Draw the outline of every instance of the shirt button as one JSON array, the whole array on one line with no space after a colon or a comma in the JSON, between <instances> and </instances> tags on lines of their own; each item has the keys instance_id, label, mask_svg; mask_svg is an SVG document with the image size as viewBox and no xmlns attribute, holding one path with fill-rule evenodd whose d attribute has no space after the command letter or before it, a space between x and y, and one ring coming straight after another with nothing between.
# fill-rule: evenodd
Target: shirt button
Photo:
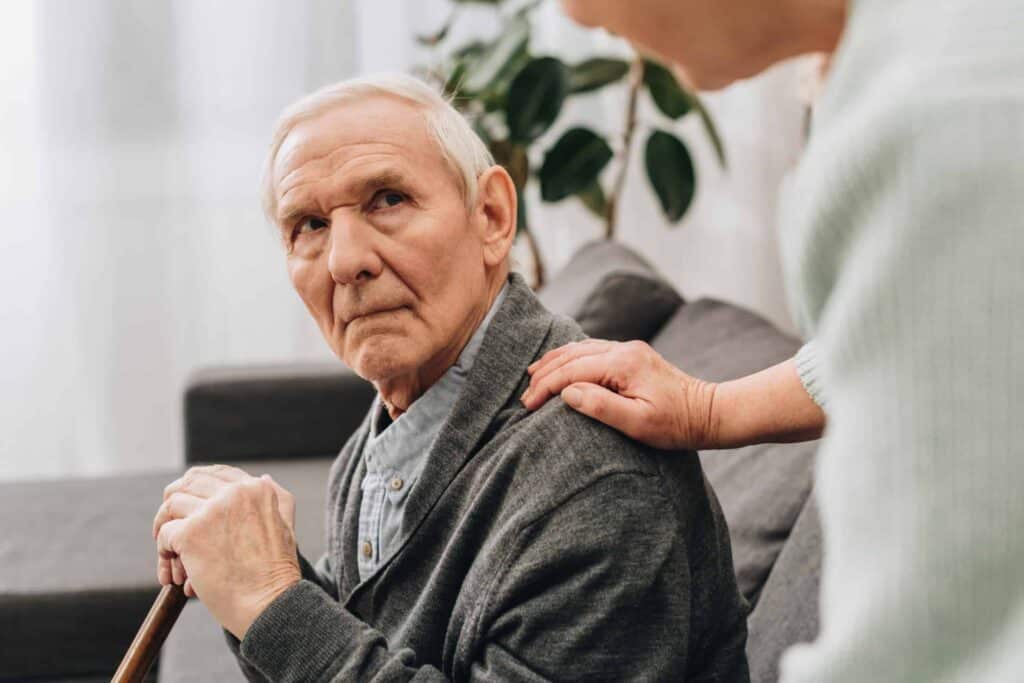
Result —
<instances>
[{"instance_id":1,"label":"shirt button","mask_svg":"<svg viewBox=\"0 0 1024 683\"><path fill-rule=\"evenodd\" d=\"M390 485L391 489L395 491L401 490L404 484L403 479L396 477L391 480Z\"/></svg>"},{"instance_id":2,"label":"shirt button","mask_svg":"<svg viewBox=\"0 0 1024 683\"><path fill-rule=\"evenodd\" d=\"M367 558L373 558L373 549L372 544L368 541L364 541L362 547L362 551L363 555Z\"/></svg>"}]
</instances>

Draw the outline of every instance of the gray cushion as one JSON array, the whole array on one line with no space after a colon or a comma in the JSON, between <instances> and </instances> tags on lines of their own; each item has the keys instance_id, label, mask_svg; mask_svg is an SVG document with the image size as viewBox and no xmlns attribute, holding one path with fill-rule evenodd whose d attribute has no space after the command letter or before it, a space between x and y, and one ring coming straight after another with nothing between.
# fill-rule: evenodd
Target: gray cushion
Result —
<instances>
[{"instance_id":1,"label":"gray cushion","mask_svg":"<svg viewBox=\"0 0 1024 683\"><path fill-rule=\"evenodd\" d=\"M715 489L730 527L734 561L740 590L752 605L756 603L761 590L810 492L816 442L798 444L765 444L736 449L703 452L700 457L707 477ZM714 381L734 379L768 367L793 356L800 346L799 341L782 333L757 315L726 303L704 299L682 306L652 342L652 346L683 370L699 378Z\"/></svg>"},{"instance_id":2,"label":"gray cushion","mask_svg":"<svg viewBox=\"0 0 1024 683\"><path fill-rule=\"evenodd\" d=\"M308 457L326 453L337 453L347 438L361 422L374 394L373 387L339 362L326 364L249 366L230 368L209 368L193 373L185 394L186 462L230 462L263 458Z\"/></svg>"},{"instance_id":3,"label":"gray cushion","mask_svg":"<svg viewBox=\"0 0 1024 683\"><path fill-rule=\"evenodd\" d=\"M617 242L600 241L587 244L576 253L565 268L555 275L538 294L541 301L551 311L574 318L588 335L598 338L617 340L650 339L683 302L674 288L643 259L629 248Z\"/></svg>"},{"instance_id":4,"label":"gray cushion","mask_svg":"<svg viewBox=\"0 0 1024 683\"><path fill-rule=\"evenodd\" d=\"M9 521L0 540L0 638L0 675L20 678L32 675L50 678L78 675L112 675L157 593L155 552L150 527L165 485L177 475L169 473L141 476L11 483L0 486L0 518Z\"/></svg>"},{"instance_id":5,"label":"gray cushion","mask_svg":"<svg viewBox=\"0 0 1024 683\"><path fill-rule=\"evenodd\" d=\"M819 593L822 551L822 533L814 498L811 494L797 521L763 588L758 604L748 620L749 634L747 648L751 679L756 683L775 683L779 676L779 661L784 651L793 644L812 641L818 633L819 621Z\"/></svg>"},{"instance_id":6,"label":"gray cushion","mask_svg":"<svg viewBox=\"0 0 1024 683\"><path fill-rule=\"evenodd\" d=\"M164 683L180 683L195 681L245 681L244 677L226 643L221 628L201 603L193 600L186 607L165 643L159 666L159 682ZM296 497L296 533L301 553L314 563L325 549L324 513L328 470L332 460L327 458L279 461L238 462L239 467L254 474L268 472Z\"/></svg>"},{"instance_id":7,"label":"gray cushion","mask_svg":"<svg viewBox=\"0 0 1024 683\"><path fill-rule=\"evenodd\" d=\"M0 519L17 521L7 526L0 542L0 678L22 679L34 676L49 680L77 676L105 676L108 681L150 607L157 592L155 547L150 528L165 486L180 475L179 470L156 474L0 484ZM323 510L329 458L280 462L239 463L254 474L267 472L297 495L297 535L302 549L315 557L323 548Z\"/></svg>"}]
</instances>

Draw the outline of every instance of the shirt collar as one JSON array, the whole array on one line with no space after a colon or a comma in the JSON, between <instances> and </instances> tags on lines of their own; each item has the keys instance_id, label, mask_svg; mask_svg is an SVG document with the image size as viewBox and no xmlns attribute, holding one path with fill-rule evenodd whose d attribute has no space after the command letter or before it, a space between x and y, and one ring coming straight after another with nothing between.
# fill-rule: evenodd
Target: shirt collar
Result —
<instances>
[{"instance_id":1,"label":"shirt collar","mask_svg":"<svg viewBox=\"0 0 1024 683\"><path fill-rule=\"evenodd\" d=\"M396 472L409 481L416 476L445 419L455 404L461 389L473 365L490 323L505 297L508 283L499 292L486 315L466 344L454 364L396 420L379 434L377 430L384 407L379 394L375 397L369 435L364 452L369 470Z\"/></svg>"}]
</instances>

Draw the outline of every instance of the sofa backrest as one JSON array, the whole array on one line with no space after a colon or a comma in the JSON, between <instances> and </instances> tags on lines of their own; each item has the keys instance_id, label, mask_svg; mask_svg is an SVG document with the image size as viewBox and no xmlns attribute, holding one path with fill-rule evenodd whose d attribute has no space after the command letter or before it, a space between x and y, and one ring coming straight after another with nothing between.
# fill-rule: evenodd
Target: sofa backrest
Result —
<instances>
[{"instance_id":1,"label":"sofa backrest","mask_svg":"<svg viewBox=\"0 0 1024 683\"><path fill-rule=\"evenodd\" d=\"M779 562L794 540L795 527L810 499L817 442L792 444L763 444L735 449L701 452L700 457L706 475L716 492L730 527L734 563L740 589L753 608L749 622L748 654L753 679L760 683L774 680L779 651L791 644L812 638L817 630L817 577L791 577ZM687 373L708 381L724 381L744 376L791 358L800 347L800 341L783 333L756 314L725 302L703 299L683 305L651 342L656 350ZM820 558L820 542L808 537L802 545L805 554L790 552L794 570L804 561L806 552ZM805 594L792 589L811 585L816 587ZM812 510L804 527L814 522Z\"/></svg>"},{"instance_id":2,"label":"sofa backrest","mask_svg":"<svg viewBox=\"0 0 1024 683\"><path fill-rule=\"evenodd\" d=\"M552 312L572 317L590 337L620 341L629 340L650 340L684 302L679 294L649 263L632 250L618 242L598 241L585 244L573 257L538 293L541 302Z\"/></svg>"}]
</instances>

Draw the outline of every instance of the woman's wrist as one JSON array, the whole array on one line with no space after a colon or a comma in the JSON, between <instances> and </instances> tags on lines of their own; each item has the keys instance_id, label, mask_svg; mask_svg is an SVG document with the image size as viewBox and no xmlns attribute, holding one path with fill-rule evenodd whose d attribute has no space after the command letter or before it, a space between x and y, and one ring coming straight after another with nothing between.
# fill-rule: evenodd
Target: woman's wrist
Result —
<instances>
[{"instance_id":1,"label":"woman's wrist","mask_svg":"<svg viewBox=\"0 0 1024 683\"><path fill-rule=\"evenodd\" d=\"M820 437L825 425L825 415L809 396L799 378L794 361L790 360L749 376L717 384L710 392L705 449L725 449L760 443L805 441Z\"/></svg>"},{"instance_id":2,"label":"woman's wrist","mask_svg":"<svg viewBox=\"0 0 1024 683\"><path fill-rule=\"evenodd\" d=\"M719 425L716 397L720 384L697 379L684 374L682 381L685 405L675 412L679 417L677 444L679 448L698 450L717 448Z\"/></svg>"},{"instance_id":3,"label":"woman's wrist","mask_svg":"<svg viewBox=\"0 0 1024 683\"><path fill-rule=\"evenodd\" d=\"M714 384L709 396L706 441L703 448L709 450L737 447L743 444L744 421L745 416L736 409L738 404L737 397L738 389L743 388L737 386L736 381L729 381Z\"/></svg>"}]
</instances>

